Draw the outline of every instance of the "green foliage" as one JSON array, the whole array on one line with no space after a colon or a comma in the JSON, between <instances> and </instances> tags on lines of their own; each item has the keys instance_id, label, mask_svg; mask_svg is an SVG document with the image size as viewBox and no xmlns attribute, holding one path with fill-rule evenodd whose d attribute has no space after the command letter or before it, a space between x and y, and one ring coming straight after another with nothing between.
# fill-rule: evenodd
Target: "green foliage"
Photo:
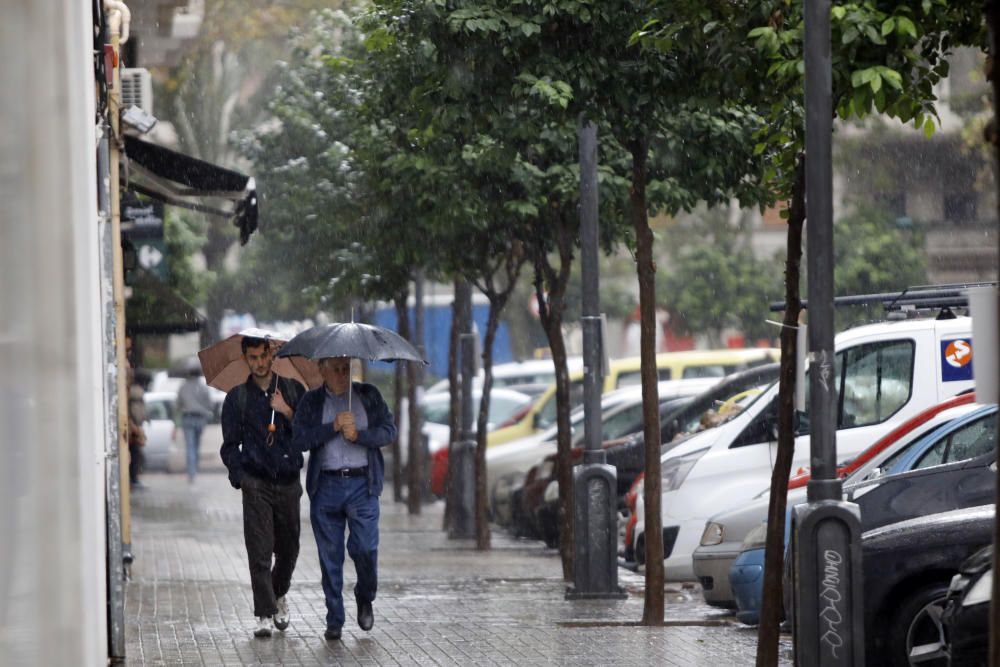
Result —
<instances>
[{"instance_id":1,"label":"green foliage","mask_svg":"<svg viewBox=\"0 0 1000 667\"><path fill-rule=\"evenodd\" d=\"M211 270L201 272L195 268L192 258L205 240L205 222L201 217L187 210L170 207L165 207L164 238L169 275L168 284L175 292L190 303L194 304L203 303L205 291L212 285L215 275Z\"/></svg>"},{"instance_id":2,"label":"green foliage","mask_svg":"<svg viewBox=\"0 0 1000 667\"><path fill-rule=\"evenodd\" d=\"M674 234L686 240L673 255L670 272L661 278L658 288L662 303L672 314L671 326L680 334L705 334L716 347L722 343L723 330L730 328L740 331L749 339L774 338L776 330L764 321L769 317L768 306L771 301L779 299L782 292L782 273L774 268L781 265L756 259L750 247L749 238L743 231L729 222L723 210L716 209L694 217L685 228L676 230Z\"/></svg>"},{"instance_id":3,"label":"green foliage","mask_svg":"<svg viewBox=\"0 0 1000 667\"><path fill-rule=\"evenodd\" d=\"M910 286L927 284L927 258L925 248L925 235L920 226L912 230L899 229L893 217L875 208L861 206L850 214L835 221L834 226L835 295L850 295L900 291ZM844 328L852 322L880 317L882 313L853 309L837 309L838 328Z\"/></svg>"}]
</instances>

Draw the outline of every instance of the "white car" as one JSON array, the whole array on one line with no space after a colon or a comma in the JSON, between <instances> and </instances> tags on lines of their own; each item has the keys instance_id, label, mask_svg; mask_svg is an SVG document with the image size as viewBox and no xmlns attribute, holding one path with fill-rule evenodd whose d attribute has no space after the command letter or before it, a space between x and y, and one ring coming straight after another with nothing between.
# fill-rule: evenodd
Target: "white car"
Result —
<instances>
[{"instance_id":1,"label":"white car","mask_svg":"<svg viewBox=\"0 0 1000 667\"><path fill-rule=\"evenodd\" d=\"M519 389L520 386L539 387L543 390L555 382L555 370L553 361L549 358L532 360L518 361L495 365L492 369L494 389L501 388ZM427 393L449 392L448 378L444 378L427 389ZM582 357L574 356L566 358L569 372L573 372L583 368ZM474 390L481 389L484 373L481 368L474 379Z\"/></svg>"},{"instance_id":2,"label":"white car","mask_svg":"<svg viewBox=\"0 0 1000 667\"><path fill-rule=\"evenodd\" d=\"M973 386L968 359L955 360L953 351L960 340L971 349L971 320L965 316L949 319L902 320L858 327L841 333L836 339L835 384L840 399L837 417L837 456L842 459L850 458L917 413ZM662 490L661 505L666 575L669 580L693 579L692 555L699 542L707 520L715 514L751 501L769 482L777 447L776 421L777 382L728 423L693 436L666 453L661 460ZM810 465L809 435L805 433L797 435L792 470ZM634 545L644 540L644 515L637 516Z\"/></svg>"},{"instance_id":3,"label":"white car","mask_svg":"<svg viewBox=\"0 0 1000 667\"><path fill-rule=\"evenodd\" d=\"M146 392L143 397L145 405L146 419L142 425L147 440L143 448L144 470L163 470L173 472L183 469L184 451L183 437L174 420L174 405L177 395L172 392Z\"/></svg>"},{"instance_id":4,"label":"white car","mask_svg":"<svg viewBox=\"0 0 1000 667\"><path fill-rule=\"evenodd\" d=\"M556 451L557 426L553 425L544 431L507 443L503 443L487 449L487 489L490 497L498 480L512 473L525 473L534 465ZM606 435L615 427L606 420L627 421L638 414L641 429L641 386L635 385L609 392L601 396L602 428ZM695 395L716 383L714 377L705 379L671 380L658 382L658 393L660 400ZM571 446L576 446L584 436L583 424L584 412L583 407L579 407L570 414ZM632 412L610 411L623 403L633 406Z\"/></svg>"},{"instance_id":5,"label":"white car","mask_svg":"<svg viewBox=\"0 0 1000 667\"><path fill-rule=\"evenodd\" d=\"M422 433L428 438L428 453L432 454L448 446L450 433L449 421L450 405L450 393L446 392L425 393L420 401L423 417ZM531 396L515 390L502 388L493 388L490 393L490 408L486 430L491 430L509 419L518 412L529 407L533 400ZM408 448L409 418L408 401L403 399L401 413L397 420L398 437L400 445L400 458L404 465L408 458ZM474 429L481 398L481 389L473 389L472 399L474 405L473 422Z\"/></svg>"}]
</instances>

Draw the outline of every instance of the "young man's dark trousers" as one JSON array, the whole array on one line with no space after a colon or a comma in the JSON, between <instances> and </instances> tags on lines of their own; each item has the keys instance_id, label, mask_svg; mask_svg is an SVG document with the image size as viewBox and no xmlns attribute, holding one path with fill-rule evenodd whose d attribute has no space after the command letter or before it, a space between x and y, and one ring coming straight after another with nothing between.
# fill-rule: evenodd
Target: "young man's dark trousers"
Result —
<instances>
[{"instance_id":1,"label":"young man's dark trousers","mask_svg":"<svg viewBox=\"0 0 1000 667\"><path fill-rule=\"evenodd\" d=\"M276 600L288 593L291 578L299 551L301 482L297 479L288 483L271 482L244 473L241 482L243 501L244 532L249 564L254 602L254 615L258 617L271 617L277 613Z\"/></svg>"}]
</instances>

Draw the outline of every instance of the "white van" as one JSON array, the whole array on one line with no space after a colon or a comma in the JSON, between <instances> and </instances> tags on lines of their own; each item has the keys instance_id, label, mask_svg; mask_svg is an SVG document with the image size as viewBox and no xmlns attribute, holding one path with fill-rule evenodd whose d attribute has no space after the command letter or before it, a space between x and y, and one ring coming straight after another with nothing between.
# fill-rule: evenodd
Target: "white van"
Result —
<instances>
[{"instance_id":1,"label":"white van","mask_svg":"<svg viewBox=\"0 0 1000 667\"><path fill-rule=\"evenodd\" d=\"M855 456L894 427L928 407L972 387L971 318L953 317L946 319L918 319L880 323L847 330L836 337L837 435L837 461ZM697 546L708 517L747 502L768 487L777 447L776 434L778 383L774 384L728 423L693 436L668 451L661 459L663 532L666 575L669 580L693 579L692 554ZM809 467L810 461L809 433L800 433L796 438L792 470ZM644 516L638 503L634 547L644 548Z\"/></svg>"}]
</instances>

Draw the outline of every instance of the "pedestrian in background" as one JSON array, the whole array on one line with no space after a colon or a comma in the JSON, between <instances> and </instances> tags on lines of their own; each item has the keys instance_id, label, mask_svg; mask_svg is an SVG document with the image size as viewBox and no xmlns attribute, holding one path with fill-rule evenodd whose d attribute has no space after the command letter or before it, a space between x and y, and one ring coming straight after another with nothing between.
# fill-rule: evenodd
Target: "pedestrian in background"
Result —
<instances>
[{"instance_id":1,"label":"pedestrian in background","mask_svg":"<svg viewBox=\"0 0 1000 667\"><path fill-rule=\"evenodd\" d=\"M290 623L287 595L299 551L302 454L292 446L292 423L296 407L305 390L299 382L280 377L272 371L272 351L268 339L244 337L241 343L242 352L250 371L247 381L230 390L223 404L221 419L223 442L220 454L228 470L231 485L242 492L245 543L248 555L254 611L257 621L255 637L270 637L274 628L284 631Z\"/></svg>"},{"instance_id":2,"label":"pedestrian in background","mask_svg":"<svg viewBox=\"0 0 1000 667\"><path fill-rule=\"evenodd\" d=\"M204 428L213 415L213 406L209 390L206 384L201 381L201 373L197 370L191 370L178 390L175 406L175 413L181 415L181 424L185 439L186 449L186 466L189 482L194 483L198 470L201 438Z\"/></svg>"},{"instance_id":3,"label":"pedestrian in background","mask_svg":"<svg viewBox=\"0 0 1000 667\"><path fill-rule=\"evenodd\" d=\"M375 386L351 381L351 361L348 357L322 358L318 364L325 385L305 393L297 409L293 428L295 445L301 451L311 451L307 472L306 487L310 502L310 519L318 549L327 611L325 639L340 640L345 617L342 588L345 538L345 527L349 530L347 550L355 565L357 583L354 589L358 625L364 632L372 629L374 622L372 605L377 593L377 562L380 508L379 501L384 479L384 462L381 448L390 444L396 436L396 426L388 406Z\"/></svg>"},{"instance_id":4,"label":"pedestrian in background","mask_svg":"<svg viewBox=\"0 0 1000 667\"><path fill-rule=\"evenodd\" d=\"M139 478L144 466L143 448L146 442L146 437L143 426L146 419L144 396L145 386L149 379L148 373L135 370L133 355L133 340L131 336L125 336L125 347L127 367L126 374L127 406L127 439L129 455L128 468L130 488L137 491L146 488Z\"/></svg>"}]
</instances>

